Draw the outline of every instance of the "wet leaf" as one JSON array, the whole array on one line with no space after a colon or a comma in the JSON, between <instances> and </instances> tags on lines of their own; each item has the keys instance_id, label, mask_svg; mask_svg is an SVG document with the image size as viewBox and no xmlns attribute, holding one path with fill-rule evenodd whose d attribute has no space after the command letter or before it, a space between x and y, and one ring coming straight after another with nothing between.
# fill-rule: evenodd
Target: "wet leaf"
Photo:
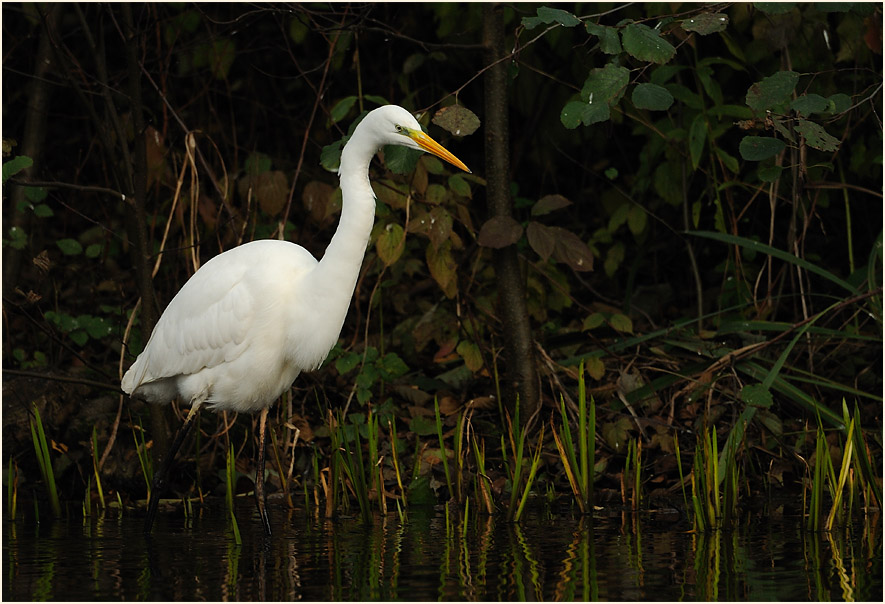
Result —
<instances>
[{"instance_id":1,"label":"wet leaf","mask_svg":"<svg viewBox=\"0 0 885 604\"><path fill-rule=\"evenodd\" d=\"M437 248L444 242L448 241L452 232L453 220L450 213L444 208L440 206L437 206L432 208L428 214L429 225L427 231L428 236L433 246Z\"/></svg>"},{"instance_id":2,"label":"wet leaf","mask_svg":"<svg viewBox=\"0 0 885 604\"><path fill-rule=\"evenodd\" d=\"M658 31L643 24L631 23L622 30L622 41L624 50L632 56L642 61L649 61L661 64L668 62L675 54L676 50L672 45L661 37Z\"/></svg>"},{"instance_id":3,"label":"wet leaf","mask_svg":"<svg viewBox=\"0 0 885 604\"><path fill-rule=\"evenodd\" d=\"M471 110L459 105L453 105L441 109L432 117L432 122L456 136L466 136L475 132L479 127L481 123L478 117Z\"/></svg>"},{"instance_id":4,"label":"wet leaf","mask_svg":"<svg viewBox=\"0 0 885 604\"><path fill-rule=\"evenodd\" d=\"M509 216L497 216L488 220L482 226L478 238L478 242L481 246L499 249L516 243L522 235L523 228L516 220Z\"/></svg>"},{"instance_id":5,"label":"wet leaf","mask_svg":"<svg viewBox=\"0 0 885 604\"><path fill-rule=\"evenodd\" d=\"M560 9L543 6L537 9L537 17L523 17L522 24L526 29L530 30L541 24L550 24L555 22L567 27L572 27L580 24L582 22L570 12Z\"/></svg>"},{"instance_id":6,"label":"wet leaf","mask_svg":"<svg viewBox=\"0 0 885 604\"><path fill-rule=\"evenodd\" d=\"M727 28L729 20L727 15L720 13L702 13L691 18L686 19L682 22L682 26L685 31L693 31L701 35L706 35L718 32L723 31Z\"/></svg>"}]
</instances>

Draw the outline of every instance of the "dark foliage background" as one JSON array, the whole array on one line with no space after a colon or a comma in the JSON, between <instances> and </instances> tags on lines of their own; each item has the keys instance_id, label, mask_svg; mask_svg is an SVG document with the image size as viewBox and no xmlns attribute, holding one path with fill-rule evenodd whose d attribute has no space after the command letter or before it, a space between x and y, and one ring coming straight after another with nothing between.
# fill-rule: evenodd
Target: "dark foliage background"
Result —
<instances>
[{"instance_id":1,"label":"dark foliage background","mask_svg":"<svg viewBox=\"0 0 885 604\"><path fill-rule=\"evenodd\" d=\"M662 493L675 479L672 432L690 444L697 429L716 425L724 441L760 383L767 394L746 435L746 465L752 473L807 447L804 429L841 417L841 399L858 404L874 449L881 453L882 12L880 4L786 5L784 10L752 4L555 5L581 24L528 3L502 7L508 46L511 187L516 231L489 223L485 205L483 4L132 4L132 39L120 4L3 4L3 270L4 464L13 458L25 484L37 481L26 417L36 402L58 447L59 473L70 497L81 497L91 470L90 434L96 426L103 473L127 497L144 495L130 432L148 422L145 405L121 401L111 390L143 344L139 314L130 332L126 324L141 294L135 272L153 269L162 244L165 253L152 282L160 312L201 261L242 242L279 233L320 256L336 225L335 145L356 119L383 99L422 114L421 123L475 172L461 179L424 157L416 164L387 153L373 168L379 218L341 342L322 371L301 378L276 413L282 440L286 422L302 428L302 440L325 446L324 408L347 409L361 426L368 410L399 423L410 450L427 434L435 395L451 424L459 411L474 410L478 433L495 436L502 427L495 377L511 360L501 343L508 326L500 321L491 249L513 242L519 250L541 389L540 421L547 421L563 396L572 407L579 361L584 360L598 406L601 484L616 487L627 441L643 438ZM631 23L644 24L675 50L667 60L589 32L586 23L603 25L618 38ZM595 103L609 104L609 116L568 113L593 107L594 71L607 66L628 72L629 84ZM244 418L237 428L203 417L207 466L220 459L211 442L227 438L246 448L251 428ZM747 105L751 87L780 72L799 73L796 83L761 111ZM459 137L429 121L439 109L458 104L479 116L477 133ZM799 326L834 304L792 351L780 375L801 393L764 381ZM760 160L740 150L748 135L788 143ZM639 84L654 84L671 95L671 105L651 106L633 93ZM728 27L698 34L685 24L704 15L724 15ZM146 225L150 263L139 270L132 234ZM831 104L805 114L792 103L813 93ZM140 169L146 179L143 226L133 198ZM7 161L31 156L34 165L7 180ZM787 251L800 263L775 258L737 238ZM833 139L798 134L799 117L814 123ZM802 473L789 459L787 476L774 472L768 480L788 484ZM551 460L541 479L561 486L562 470ZM851 283L850 292L809 267ZM191 134L198 153L191 162L186 151ZM142 86L140 103L131 94L134 77ZM719 240L693 234L701 230L733 238ZM140 168L135 151L143 142L146 162ZM401 245L394 224L409 233ZM299 466L309 453L295 447ZM126 49L135 50L135 74Z\"/></svg>"}]
</instances>

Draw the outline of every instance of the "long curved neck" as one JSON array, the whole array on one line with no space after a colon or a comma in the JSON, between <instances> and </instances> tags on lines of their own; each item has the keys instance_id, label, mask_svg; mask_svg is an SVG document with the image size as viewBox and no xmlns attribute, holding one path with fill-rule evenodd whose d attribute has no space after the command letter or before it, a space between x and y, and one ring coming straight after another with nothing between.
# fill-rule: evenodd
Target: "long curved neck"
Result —
<instances>
[{"instance_id":1,"label":"long curved neck","mask_svg":"<svg viewBox=\"0 0 885 604\"><path fill-rule=\"evenodd\" d=\"M313 285L326 303L335 308L325 307L327 313L340 315L342 323L352 296L373 225L375 212L375 200L368 176L368 167L377 149L350 139L357 144L347 144L342 152L339 174L342 197L342 209L338 227L314 273Z\"/></svg>"}]
</instances>

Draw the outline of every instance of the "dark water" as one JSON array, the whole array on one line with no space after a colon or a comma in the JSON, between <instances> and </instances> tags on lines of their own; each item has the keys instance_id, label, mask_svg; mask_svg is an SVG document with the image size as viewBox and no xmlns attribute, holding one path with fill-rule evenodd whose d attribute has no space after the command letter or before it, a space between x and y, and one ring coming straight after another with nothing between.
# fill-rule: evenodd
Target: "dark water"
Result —
<instances>
[{"instance_id":1,"label":"dark water","mask_svg":"<svg viewBox=\"0 0 885 604\"><path fill-rule=\"evenodd\" d=\"M628 515L611 518L585 518L536 512L517 525L470 513L466 524L453 512L411 509L405 524L397 516L379 517L368 528L357 518L321 519L301 511L271 506L274 535L265 539L252 506L244 502L236 508L244 544L235 545L229 520L223 510L205 510L186 520L180 512L160 512L151 537L142 535L142 516L136 514L36 523L26 518L3 524L2 600L311 600L766 600L882 600L882 544L880 531L841 531L830 535L805 533L797 518L750 523L733 532L693 535L677 516Z\"/></svg>"}]
</instances>

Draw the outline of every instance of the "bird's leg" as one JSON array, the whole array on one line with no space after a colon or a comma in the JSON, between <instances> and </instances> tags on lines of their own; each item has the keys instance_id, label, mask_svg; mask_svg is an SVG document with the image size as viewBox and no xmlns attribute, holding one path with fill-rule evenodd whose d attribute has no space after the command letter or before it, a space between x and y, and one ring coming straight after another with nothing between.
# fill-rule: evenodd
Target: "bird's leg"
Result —
<instances>
[{"instance_id":1,"label":"bird's leg","mask_svg":"<svg viewBox=\"0 0 885 604\"><path fill-rule=\"evenodd\" d=\"M166 485L166 476L178 450L193 424L193 421L200 406L199 403L193 404L184 422L177 432L172 444L169 449L158 471L154 474L147 512L144 524L144 533L150 533L157 509L160 496Z\"/></svg>"},{"instance_id":2,"label":"bird's leg","mask_svg":"<svg viewBox=\"0 0 885 604\"><path fill-rule=\"evenodd\" d=\"M259 419L259 432L258 455L255 482L255 494L258 511L263 524L266 535L271 536L271 529L266 507L264 487L265 485L265 446L266 424L268 409L266 406L261 412Z\"/></svg>"}]
</instances>

